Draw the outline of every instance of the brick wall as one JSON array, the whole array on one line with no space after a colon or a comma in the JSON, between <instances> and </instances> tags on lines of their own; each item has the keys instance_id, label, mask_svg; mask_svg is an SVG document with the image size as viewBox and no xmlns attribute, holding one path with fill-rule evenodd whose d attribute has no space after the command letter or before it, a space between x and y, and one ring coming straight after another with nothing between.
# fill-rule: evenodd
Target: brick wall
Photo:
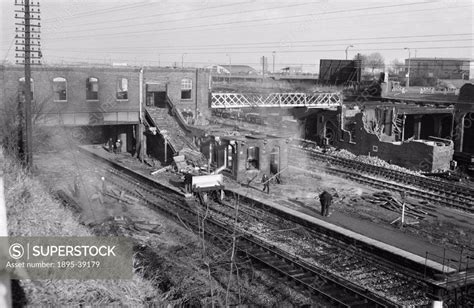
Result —
<instances>
[{"instance_id":1,"label":"brick wall","mask_svg":"<svg viewBox=\"0 0 474 308\"><path fill-rule=\"evenodd\" d=\"M138 119L139 103L139 78L138 69L130 68L86 67L52 67L42 66L33 68L32 72L33 86L33 99L37 109L40 105L44 105L40 112L47 113L73 113L78 123L85 125L91 125L91 113L115 113L105 117L106 121L136 123ZM2 75L4 75L1 85L3 92L2 103L17 104L20 87L19 79L24 77L23 66L2 67ZM67 80L67 101L54 102L53 78L62 77ZM86 101L86 80L90 77L98 78L99 88L97 101ZM117 100L116 95L118 78L128 78L128 100ZM69 117L66 117L64 121L75 121Z\"/></svg>"},{"instance_id":2,"label":"brick wall","mask_svg":"<svg viewBox=\"0 0 474 308\"><path fill-rule=\"evenodd\" d=\"M453 144L449 146L434 142L429 142L415 141L400 143L383 142L378 139L377 136L369 133L364 129L362 122L362 112L356 115L356 134L353 142L349 142L349 135L346 131L342 133L342 140L337 141L336 146L347 150L357 155L368 155L378 157L386 161L390 161L391 163L415 170L419 170L429 172L441 169L445 170L449 169L449 165L454 153Z\"/></svg>"},{"instance_id":3,"label":"brick wall","mask_svg":"<svg viewBox=\"0 0 474 308\"><path fill-rule=\"evenodd\" d=\"M117 122L137 122L139 107L139 69L130 67L58 67L38 66L32 68L34 99L37 103L47 102L47 112L76 113L75 118L81 118L81 113L91 113L124 112L118 116ZM210 114L209 105L209 72L202 70L190 69L144 68L144 84L148 82L160 82L166 85L167 93L179 110L190 109L194 114L197 108L204 115ZM1 101L17 105L18 99L18 93L20 86L19 79L24 76L23 66L0 66L0 72ZM53 79L57 77L64 77L67 81L67 102L54 102ZM86 79L93 76L99 80L98 101L86 101ZM128 78L128 100L120 100L116 98L117 85L119 78ZM181 82L183 78L189 78L192 82L191 99L181 99ZM111 116L104 120L114 121ZM131 112L135 113L133 117L129 116ZM146 88L144 85L144 100ZM124 115L128 112L128 116Z\"/></svg>"},{"instance_id":4,"label":"brick wall","mask_svg":"<svg viewBox=\"0 0 474 308\"><path fill-rule=\"evenodd\" d=\"M210 114L209 105L209 93L208 89L209 79L209 73L203 70L189 69L152 68L145 68L144 75L144 82L157 82L166 84L167 94L179 110L190 109L194 113L197 108L200 112L207 115ZM192 81L191 99L181 99L181 81L186 78Z\"/></svg>"}]
</instances>

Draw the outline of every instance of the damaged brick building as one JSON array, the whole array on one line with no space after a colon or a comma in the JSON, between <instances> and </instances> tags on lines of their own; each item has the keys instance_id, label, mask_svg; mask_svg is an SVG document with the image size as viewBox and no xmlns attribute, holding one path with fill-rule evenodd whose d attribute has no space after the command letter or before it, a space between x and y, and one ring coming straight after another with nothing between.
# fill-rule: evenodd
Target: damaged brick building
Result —
<instances>
[{"instance_id":1,"label":"damaged brick building","mask_svg":"<svg viewBox=\"0 0 474 308\"><path fill-rule=\"evenodd\" d=\"M320 141L325 139L327 143L339 148L345 149L357 155L364 155L375 156L395 164L412 169L425 171L444 170L448 169L454 153L453 142L449 139L453 121L453 108L437 108L406 104L397 104L382 102L369 102L361 104L346 102L338 111L321 111L312 116L316 125L313 124L314 130L308 131L314 136L306 136Z\"/></svg>"}]
</instances>

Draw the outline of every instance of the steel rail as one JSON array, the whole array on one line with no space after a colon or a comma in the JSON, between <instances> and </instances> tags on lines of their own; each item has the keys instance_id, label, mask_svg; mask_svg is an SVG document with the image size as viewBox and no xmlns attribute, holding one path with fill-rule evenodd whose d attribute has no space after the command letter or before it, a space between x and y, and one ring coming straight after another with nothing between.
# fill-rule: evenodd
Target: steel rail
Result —
<instances>
[{"instance_id":1,"label":"steel rail","mask_svg":"<svg viewBox=\"0 0 474 308\"><path fill-rule=\"evenodd\" d=\"M371 176L383 176L383 173L378 173L370 172L370 169L360 168L350 168L359 162L354 162L348 167L343 166L348 164L347 162L334 164L335 160L330 158L329 162L340 167L341 165L344 169L329 167L325 167L324 170L328 173L339 176L343 176L348 179L380 189L390 189L397 192L405 192L407 195L439 204L449 207L457 208L470 213L474 213L474 199L466 196L457 194L451 191L441 191L433 190L430 184L421 185L419 184L412 188L412 183L405 183L408 181L402 181L402 183L397 183L395 179L385 180ZM300 162L305 158L302 153L294 153L293 167L294 166L302 165L295 162ZM317 157L317 161L322 161L326 162L327 160L316 155L310 157L313 158ZM316 160L311 163L315 164ZM409 175L403 174L407 177ZM388 178L388 176L383 177Z\"/></svg>"},{"instance_id":2,"label":"steel rail","mask_svg":"<svg viewBox=\"0 0 474 308\"><path fill-rule=\"evenodd\" d=\"M299 258L256 238L246 231L239 230L237 246L239 252L244 254L282 275L287 279L291 280L311 293L329 302L335 307L396 307L397 304L348 281L300 260ZM109 173L114 175L116 179L107 178L109 182L148 204L153 208L178 219L194 229L199 229L196 225L196 218L198 214L195 209L186 204L184 197L179 198L170 192L163 194L162 187L159 192L151 185L150 181L139 174L128 174L112 169L108 169ZM211 239L228 242L222 235L226 233L229 237L233 230L227 223L218 221L212 217L207 217L206 222L206 236ZM164 201L171 206L165 206L158 200ZM212 229L207 230L210 225Z\"/></svg>"},{"instance_id":3,"label":"steel rail","mask_svg":"<svg viewBox=\"0 0 474 308\"><path fill-rule=\"evenodd\" d=\"M314 151L304 148L300 148L294 145L293 145L292 149L305 153L318 160L327 160L332 163L348 168L365 172L369 174L378 175L404 183L417 186L421 185L423 189L428 189L435 192L442 192L453 195L462 195L469 198L468 200L474 200L474 188L465 185L461 185L440 179L430 178L424 176L412 174L401 171L388 168L381 166L376 166L368 163L355 161L350 159Z\"/></svg>"}]
</instances>

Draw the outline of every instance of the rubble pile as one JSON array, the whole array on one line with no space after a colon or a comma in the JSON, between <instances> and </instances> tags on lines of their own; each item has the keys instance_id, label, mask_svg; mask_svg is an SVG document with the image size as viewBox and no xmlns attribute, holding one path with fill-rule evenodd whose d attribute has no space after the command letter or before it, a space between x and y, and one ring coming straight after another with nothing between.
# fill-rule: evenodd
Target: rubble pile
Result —
<instances>
[{"instance_id":1,"label":"rubble pile","mask_svg":"<svg viewBox=\"0 0 474 308\"><path fill-rule=\"evenodd\" d=\"M332 151L328 151L328 153L337 157L338 157L355 161L389 169L415 175L421 175L421 173L417 171L411 170L397 165L391 164L377 157L372 156L368 156L362 155L358 156L348 151L343 149L344 150Z\"/></svg>"}]
</instances>

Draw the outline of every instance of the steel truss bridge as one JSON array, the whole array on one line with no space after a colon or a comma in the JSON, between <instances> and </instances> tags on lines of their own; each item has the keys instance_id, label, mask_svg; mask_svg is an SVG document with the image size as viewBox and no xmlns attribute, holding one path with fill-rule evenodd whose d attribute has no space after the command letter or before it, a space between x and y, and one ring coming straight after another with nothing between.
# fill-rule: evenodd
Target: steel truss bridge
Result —
<instances>
[{"instance_id":1,"label":"steel truss bridge","mask_svg":"<svg viewBox=\"0 0 474 308\"><path fill-rule=\"evenodd\" d=\"M328 92L324 93L272 93L268 94L246 93L211 93L211 108L217 109L220 108L234 108L257 107L274 107L287 108L296 107L319 108L329 108L334 109L342 104L343 98L341 93L331 93Z\"/></svg>"}]
</instances>

